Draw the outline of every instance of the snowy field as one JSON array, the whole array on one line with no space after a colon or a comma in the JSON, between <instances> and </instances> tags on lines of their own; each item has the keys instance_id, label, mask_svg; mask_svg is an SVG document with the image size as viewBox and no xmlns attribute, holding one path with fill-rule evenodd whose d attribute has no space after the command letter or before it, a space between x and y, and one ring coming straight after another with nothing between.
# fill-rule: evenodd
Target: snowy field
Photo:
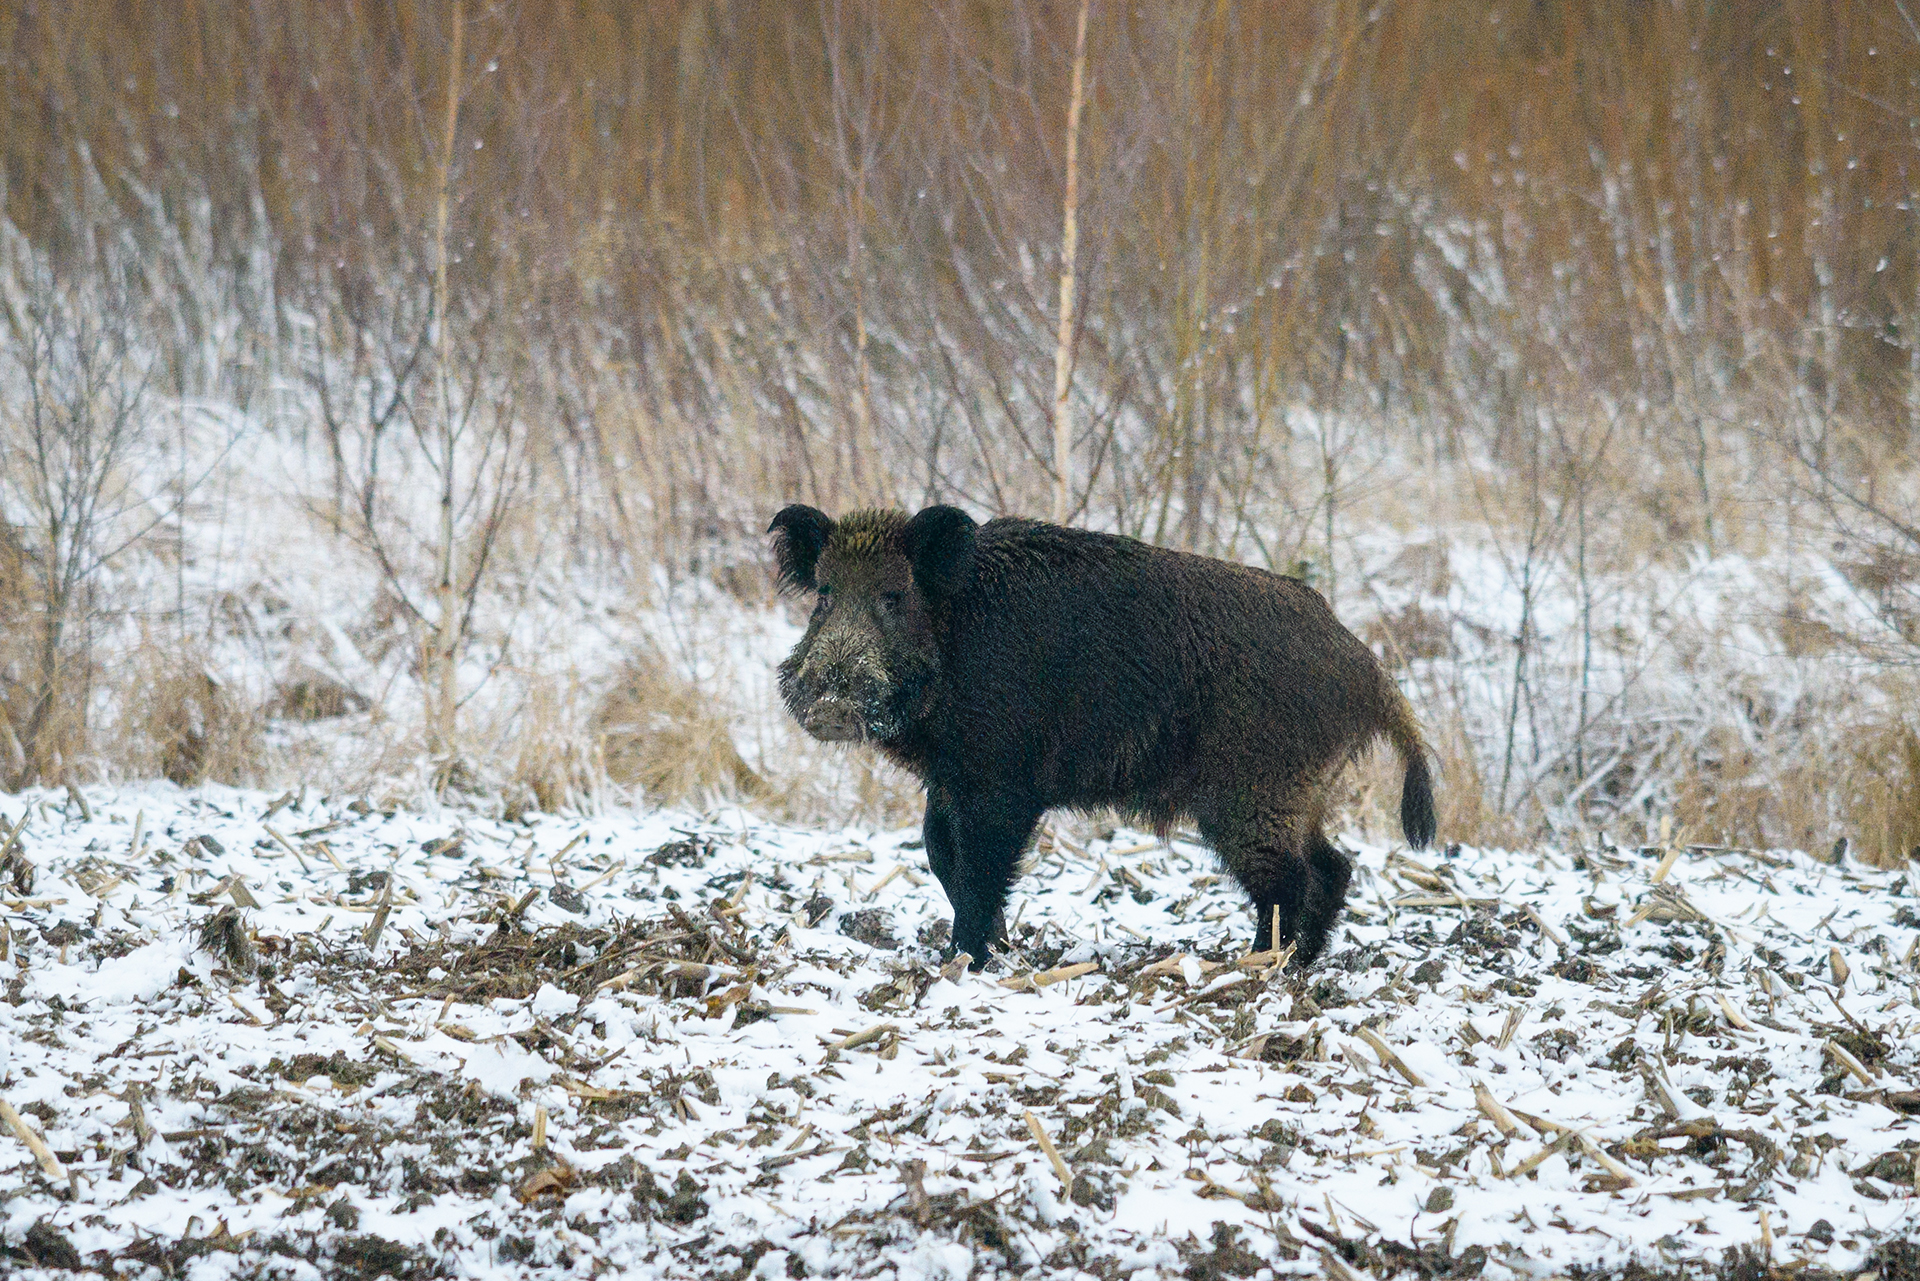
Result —
<instances>
[{"instance_id":1,"label":"snowy field","mask_svg":"<svg viewBox=\"0 0 1920 1281\"><path fill-rule=\"evenodd\" d=\"M1014 952L980 976L940 968L945 903L911 832L803 831L736 815L617 811L507 823L454 813L383 812L346 799L154 785L0 800L12 846L0 863L0 1100L0 1273L218 1277L805 1276L1545 1276L1636 1261L1661 1272L1744 1248L1804 1275L1915 1276L1920 1144L1920 900L1914 874L1714 848L1404 854L1371 847L1326 963L1301 980L1244 951L1251 922L1203 849L1082 825L1046 836L1015 896Z\"/></svg>"}]
</instances>

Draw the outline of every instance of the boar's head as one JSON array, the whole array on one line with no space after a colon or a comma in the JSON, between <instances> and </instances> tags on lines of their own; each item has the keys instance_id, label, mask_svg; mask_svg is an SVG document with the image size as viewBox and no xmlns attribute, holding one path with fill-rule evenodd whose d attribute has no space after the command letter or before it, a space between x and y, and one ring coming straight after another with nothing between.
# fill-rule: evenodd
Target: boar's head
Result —
<instances>
[{"instance_id":1,"label":"boar's head","mask_svg":"<svg viewBox=\"0 0 1920 1281\"><path fill-rule=\"evenodd\" d=\"M941 670L940 634L948 601L968 580L974 549L974 520L948 505L930 507L910 519L898 511L859 511L835 521L813 507L795 504L782 510L771 523L781 583L789 591L814 593L816 600L806 633L780 668L781 694L794 717L815 739L896 741L930 708Z\"/></svg>"}]
</instances>

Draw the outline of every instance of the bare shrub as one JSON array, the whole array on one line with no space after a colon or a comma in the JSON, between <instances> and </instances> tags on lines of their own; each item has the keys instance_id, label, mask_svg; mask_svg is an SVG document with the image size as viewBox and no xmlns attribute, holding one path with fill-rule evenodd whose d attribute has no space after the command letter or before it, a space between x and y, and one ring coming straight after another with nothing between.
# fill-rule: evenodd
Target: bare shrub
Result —
<instances>
[{"instance_id":1,"label":"bare shrub","mask_svg":"<svg viewBox=\"0 0 1920 1281\"><path fill-rule=\"evenodd\" d=\"M279 684L263 712L269 717L307 723L333 719L367 711L371 705L367 698L340 680L310 668L301 668Z\"/></svg>"},{"instance_id":2,"label":"bare shrub","mask_svg":"<svg viewBox=\"0 0 1920 1281\"><path fill-rule=\"evenodd\" d=\"M1642 765L1673 775L1666 799L1676 826L1690 842L1762 846L1793 845L1822 849L1830 839L1829 831L1841 814L1838 795L1844 769L1811 738L1802 738L1790 753L1781 754L1749 731L1725 725L1708 726L1687 746L1649 755Z\"/></svg>"},{"instance_id":3,"label":"bare shrub","mask_svg":"<svg viewBox=\"0 0 1920 1281\"><path fill-rule=\"evenodd\" d=\"M35 613L25 550L17 530L0 520L0 621L0 683L0 769L0 778L18 778L25 772L26 754L14 727L26 725L35 696L30 673L34 672L34 650L32 629L22 624Z\"/></svg>"},{"instance_id":4,"label":"bare shrub","mask_svg":"<svg viewBox=\"0 0 1920 1281\"><path fill-rule=\"evenodd\" d=\"M1916 730L1913 715L1882 724L1853 739L1853 750L1839 790L1847 809L1848 823L1864 859L1881 867L1896 867L1920 856L1920 730Z\"/></svg>"},{"instance_id":5,"label":"bare shrub","mask_svg":"<svg viewBox=\"0 0 1920 1281\"><path fill-rule=\"evenodd\" d=\"M159 775L185 788L209 781L239 786L261 780L264 715L212 671L204 655L178 645L147 640L119 668L130 677L122 688L124 702L112 727L114 741L107 744L111 760L139 775Z\"/></svg>"},{"instance_id":6,"label":"bare shrub","mask_svg":"<svg viewBox=\"0 0 1920 1281\"><path fill-rule=\"evenodd\" d=\"M1902 866L1920 843L1920 735L1912 712L1920 693L1897 674L1869 681L1821 680L1821 693L1799 699L1777 714L1719 717L1640 755L1638 772L1667 779L1657 794L1689 841L1763 847L1789 846L1823 852L1842 837L1863 861L1882 867Z\"/></svg>"},{"instance_id":7,"label":"bare shrub","mask_svg":"<svg viewBox=\"0 0 1920 1281\"><path fill-rule=\"evenodd\" d=\"M650 802L702 801L718 793L748 799L768 797L772 789L739 753L722 705L679 673L659 651L644 650L632 655L592 718L591 732L608 779L640 790Z\"/></svg>"},{"instance_id":8,"label":"bare shrub","mask_svg":"<svg viewBox=\"0 0 1920 1281\"><path fill-rule=\"evenodd\" d=\"M508 733L514 748L503 791L505 816L515 819L530 811L554 812L575 804L593 791L604 775L596 739L587 729L588 716L581 710L587 701L586 691L575 674L558 677L535 673L522 678L524 692Z\"/></svg>"},{"instance_id":9,"label":"bare shrub","mask_svg":"<svg viewBox=\"0 0 1920 1281\"><path fill-rule=\"evenodd\" d=\"M19 760L6 779L12 788L62 779L86 743L101 570L128 550L155 522L142 510L149 496L134 468L145 427L151 362L136 347L138 301L111 270L74 282L16 237L0 235L0 387L11 393L0 400L0 521L10 527L17 581L26 585L7 630L26 636L31 653L12 678L21 715L10 718L9 735Z\"/></svg>"}]
</instances>

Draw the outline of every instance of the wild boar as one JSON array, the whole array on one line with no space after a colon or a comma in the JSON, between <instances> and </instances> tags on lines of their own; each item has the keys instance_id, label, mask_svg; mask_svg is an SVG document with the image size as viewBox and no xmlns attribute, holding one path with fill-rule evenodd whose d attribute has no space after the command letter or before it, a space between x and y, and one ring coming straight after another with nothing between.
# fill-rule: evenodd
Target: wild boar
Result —
<instances>
[{"instance_id":1,"label":"wild boar","mask_svg":"<svg viewBox=\"0 0 1920 1281\"><path fill-rule=\"evenodd\" d=\"M1321 828L1338 772L1378 737L1388 738L1404 762L1401 826L1416 849L1431 841L1436 826L1426 747L1407 701L1367 647L1336 619L1324 599L1305 583L1259 569L1156 547L1133 539L1009 517L978 524L955 506L931 506L909 519L902 511L856 511L836 521L811 506L790 505L770 525L781 584L817 597L806 633L780 668L780 689L791 714L815 739L870 742L925 783L924 849L953 909L952 944L980 966L1003 931L1003 907L1041 815L1054 807L1114 809L1164 833L1179 819L1190 820L1251 898L1257 951L1292 941L1302 968L1319 955L1347 894L1351 864Z\"/></svg>"}]
</instances>

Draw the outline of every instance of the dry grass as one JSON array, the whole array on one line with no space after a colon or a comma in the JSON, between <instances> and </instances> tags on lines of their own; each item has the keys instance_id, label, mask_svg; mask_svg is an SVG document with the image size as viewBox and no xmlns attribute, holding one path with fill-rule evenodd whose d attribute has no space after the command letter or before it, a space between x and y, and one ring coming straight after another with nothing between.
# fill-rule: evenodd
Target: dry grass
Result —
<instances>
[{"instance_id":1,"label":"dry grass","mask_svg":"<svg viewBox=\"0 0 1920 1281\"><path fill-rule=\"evenodd\" d=\"M776 781L776 792L766 801L768 811L789 821L806 822L834 821L852 813L882 829L918 825L925 811L925 795L919 781L871 748L847 744L822 744L810 739L795 726L783 722L778 729L780 744L775 757L785 764Z\"/></svg>"},{"instance_id":2,"label":"dry grass","mask_svg":"<svg viewBox=\"0 0 1920 1281\"><path fill-rule=\"evenodd\" d=\"M1336 785L1331 804L1330 824L1336 828L1350 826L1364 833L1369 839L1396 842L1403 840L1398 821L1398 800L1402 771L1397 754L1383 746L1369 751L1343 771ZM1442 842L1461 838L1443 824L1439 838Z\"/></svg>"},{"instance_id":3,"label":"dry grass","mask_svg":"<svg viewBox=\"0 0 1920 1281\"><path fill-rule=\"evenodd\" d=\"M1669 803L1675 824L1691 841L1765 847L1787 844L1821 851L1831 843L1843 778L1830 759L1808 740L1795 744L1791 758L1781 759L1778 749L1755 741L1731 726L1711 727L1688 751L1663 765L1674 776Z\"/></svg>"},{"instance_id":4,"label":"dry grass","mask_svg":"<svg viewBox=\"0 0 1920 1281\"><path fill-rule=\"evenodd\" d=\"M0 782L61 781L70 767L84 759L92 746L87 719L87 693L98 673L84 655L61 654L35 749L30 753L25 743L46 683L41 664L42 611L26 548L18 530L0 519Z\"/></svg>"},{"instance_id":5,"label":"dry grass","mask_svg":"<svg viewBox=\"0 0 1920 1281\"><path fill-rule=\"evenodd\" d=\"M210 781L234 785L256 783L263 777L265 716L261 708L216 676L206 655L193 645L147 637L118 667L128 678L118 689L117 714L97 748L106 759L135 777L161 776L185 788Z\"/></svg>"},{"instance_id":6,"label":"dry grass","mask_svg":"<svg viewBox=\"0 0 1920 1281\"><path fill-rule=\"evenodd\" d=\"M1697 742L1664 766L1673 778L1668 792L1674 821L1695 841L1759 847L1792 846L1823 854L1844 838L1855 856L1876 867L1898 867L1920 850L1920 735L1906 709L1913 707L1913 694L1894 700L1893 710L1867 711L1850 697L1835 697L1793 725L1758 734L1728 725L1710 726Z\"/></svg>"},{"instance_id":7,"label":"dry grass","mask_svg":"<svg viewBox=\"0 0 1920 1281\"><path fill-rule=\"evenodd\" d=\"M1862 858L1878 866L1893 867L1920 856L1920 734L1911 718L1903 718L1855 738L1848 770L1840 789Z\"/></svg>"},{"instance_id":8,"label":"dry grass","mask_svg":"<svg viewBox=\"0 0 1920 1281\"><path fill-rule=\"evenodd\" d=\"M1528 828L1538 821L1534 815L1498 808L1483 771L1483 763L1459 716L1443 711L1439 716L1430 716L1427 727L1434 764L1438 840L1444 844L1457 841L1484 847L1514 847L1521 843Z\"/></svg>"},{"instance_id":9,"label":"dry grass","mask_svg":"<svg viewBox=\"0 0 1920 1281\"><path fill-rule=\"evenodd\" d=\"M368 699L336 678L312 668L299 668L278 684L265 709L265 714L270 718L306 723L318 722L367 711L371 705Z\"/></svg>"},{"instance_id":10,"label":"dry grass","mask_svg":"<svg viewBox=\"0 0 1920 1281\"><path fill-rule=\"evenodd\" d=\"M528 811L556 812L573 805L593 791L605 775L595 739L585 731L587 695L576 675L557 676L537 673L520 676L521 702L504 735L494 736L497 742L511 744L511 757L502 791L506 816L513 819Z\"/></svg>"},{"instance_id":11,"label":"dry grass","mask_svg":"<svg viewBox=\"0 0 1920 1281\"><path fill-rule=\"evenodd\" d=\"M737 748L723 702L681 675L658 650L644 650L632 655L592 716L589 731L608 780L637 789L652 803L704 802L718 795L747 800L766 798L772 792L766 780L753 770Z\"/></svg>"}]
</instances>

